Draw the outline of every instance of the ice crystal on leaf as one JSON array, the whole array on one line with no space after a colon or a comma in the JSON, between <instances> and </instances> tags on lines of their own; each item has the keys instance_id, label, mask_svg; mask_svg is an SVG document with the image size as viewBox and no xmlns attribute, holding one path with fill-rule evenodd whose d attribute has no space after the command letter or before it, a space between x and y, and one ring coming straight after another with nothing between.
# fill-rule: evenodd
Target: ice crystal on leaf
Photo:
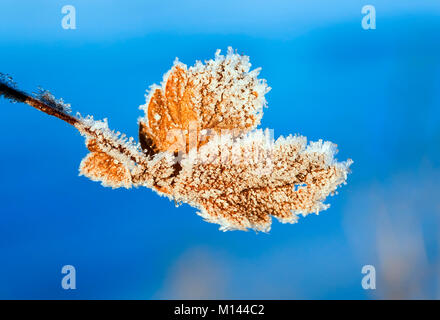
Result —
<instances>
[{"instance_id":1,"label":"ice crystal on leaf","mask_svg":"<svg viewBox=\"0 0 440 320\"><path fill-rule=\"evenodd\" d=\"M299 215L321 212L330 206L323 201L346 181L352 161L339 162L335 159L336 145L321 140L307 144L307 138L300 136L281 137L274 141L269 130L258 129L266 103L265 95L270 89L264 80L258 79L260 69L252 70L248 57L239 55L230 48L225 56L216 51L214 59L189 67L176 60L170 71L165 74L161 86L153 85L142 107L146 115L139 119L139 143L109 129L107 120L97 121L91 117L71 116L65 103L45 91L35 97L29 96L9 85L9 78L0 83L0 94L17 101L26 103L42 111L59 118L75 126L86 139L86 145L90 152L81 162L80 174L113 188L146 186L178 203L187 203L199 210L198 214L207 221L220 224L222 230L247 230L270 231L272 216L284 223L296 223Z\"/></svg>"}]
</instances>

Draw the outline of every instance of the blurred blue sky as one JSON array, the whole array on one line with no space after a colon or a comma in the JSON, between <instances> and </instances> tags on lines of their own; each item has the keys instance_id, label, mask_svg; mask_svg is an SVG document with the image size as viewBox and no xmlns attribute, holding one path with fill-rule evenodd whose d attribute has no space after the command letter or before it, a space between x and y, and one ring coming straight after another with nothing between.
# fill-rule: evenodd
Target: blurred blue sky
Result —
<instances>
[{"instance_id":1,"label":"blurred blue sky","mask_svg":"<svg viewBox=\"0 0 440 320\"><path fill-rule=\"evenodd\" d=\"M139 109L149 85L160 82L176 57L189 66L198 60L211 59L216 49L231 46L250 57L253 66L263 68L261 75L272 86L261 127L273 128L276 136L297 132L313 140L322 138L339 144L339 160L353 158L352 175L337 196L327 199L332 207L318 216L308 216L295 225L283 225L275 221L269 235L250 232L220 232L217 225L205 223L187 204L175 209L173 203L147 189L111 190L78 175L78 166L86 151L82 137L72 128L29 107L0 100L0 298L119 298L214 298L319 299L422 298L440 298L440 184L440 1L287 1L22 1L3 0L0 4L0 71L11 74L23 90L34 91L39 85L70 103L73 110L100 118L108 117L110 127L136 137ZM77 290L66 291L61 288L61 267L68 263L77 268ZM368 3L376 6L378 29L366 31L361 28L361 8ZM377 291L363 291L361 269L364 264L376 265ZM67 4L76 6L77 30L63 30L61 7Z\"/></svg>"}]
</instances>

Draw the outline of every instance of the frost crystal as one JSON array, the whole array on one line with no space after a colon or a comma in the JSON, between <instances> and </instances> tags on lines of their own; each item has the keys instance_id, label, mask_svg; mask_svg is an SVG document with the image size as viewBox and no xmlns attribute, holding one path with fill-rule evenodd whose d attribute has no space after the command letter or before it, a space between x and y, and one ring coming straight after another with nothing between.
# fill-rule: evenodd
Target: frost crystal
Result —
<instances>
[{"instance_id":1,"label":"frost crystal","mask_svg":"<svg viewBox=\"0 0 440 320\"><path fill-rule=\"evenodd\" d=\"M14 89L16 89L17 86L12 77L12 76L0 72L0 96L2 96L7 99L11 102L13 103L17 102L17 99L13 96L11 96L9 88ZM22 93L21 92L17 90L18 93Z\"/></svg>"},{"instance_id":2,"label":"frost crystal","mask_svg":"<svg viewBox=\"0 0 440 320\"><path fill-rule=\"evenodd\" d=\"M69 113L71 112L71 108L70 104L65 103L62 98L58 99L55 98L52 93L47 90L40 88L36 94L36 98L38 99L49 106L57 110L65 113Z\"/></svg>"},{"instance_id":3,"label":"frost crystal","mask_svg":"<svg viewBox=\"0 0 440 320\"><path fill-rule=\"evenodd\" d=\"M12 77L12 76L0 72L0 83L3 84L7 85L11 87L16 88L17 86L15 82Z\"/></svg>"}]
</instances>

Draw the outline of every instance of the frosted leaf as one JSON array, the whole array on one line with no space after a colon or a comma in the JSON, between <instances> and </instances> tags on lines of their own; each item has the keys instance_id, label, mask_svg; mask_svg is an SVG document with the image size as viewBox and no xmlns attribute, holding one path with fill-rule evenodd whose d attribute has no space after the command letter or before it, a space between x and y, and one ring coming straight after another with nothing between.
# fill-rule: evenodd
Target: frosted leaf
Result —
<instances>
[{"instance_id":1,"label":"frosted leaf","mask_svg":"<svg viewBox=\"0 0 440 320\"><path fill-rule=\"evenodd\" d=\"M109 129L107 119L100 121L96 121L90 116L83 118L79 115L79 122L75 125L81 133L86 139L86 145L90 152L82 161L80 167L80 175L86 176L95 181L101 181L104 186L109 186L114 188L121 187L131 188L133 181L133 176L137 174L141 171L147 162L138 144L134 143L133 139Z\"/></svg>"},{"instance_id":2,"label":"frosted leaf","mask_svg":"<svg viewBox=\"0 0 440 320\"><path fill-rule=\"evenodd\" d=\"M101 181L103 186L108 186L113 188L117 188L121 187L130 188L132 184L130 171L128 169L124 164L100 150L94 141L90 141L88 145L89 150L93 150L82 161L80 165L80 175L84 175L94 181Z\"/></svg>"},{"instance_id":3,"label":"frosted leaf","mask_svg":"<svg viewBox=\"0 0 440 320\"><path fill-rule=\"evenodd\" d=\"M335 144L323 140L307 143L307 138L300 136L279 137L275 142L268 130L255 129L261 121L263 107L267 104L264 96L269 90L264 80L258 79L259 69L251 70L248 57L235 54L230 47L226 56L217 51L214 59L189 67L177 61L165 76L161 86L153 86L144 106L145 116L139 120L139 143L118 132L109 129L107 120L96 121L90 116L85 117L68 115L70 106L44 90L34 97L16 89L10 77L0 75L0 94L14 101L27 103L37 109L75 126L84 137L90 153L81 161L80 174L111 188L147 186L178 204L187 203L199 209L199 213L206 221L219 224L221 230L242 230L253 229L266 232L271 228L272 216L284 223L296 223L300 217L326 210L330 205L324 202L329 195L334 195L338 187L346 182L352 160L339 162L334 158L337 151Z\"/></svg>"},{"instance_id":4,"label":"frosted leaf","mask_svg":"<svg viewBox=\"0 0 440 320\"><path fill-rule=\"evenodd\" d=\"M334 145L328 142L311 143L307 148L305 138L297 136L279 139L272 143L264 131L258 130L236 140L231 137L216 137L200 148L198 154L191 153L181 161L182 169L173 182L173 196L176 201L188 203L200 209L200 215L208 221L220 224L222 230L244 229L251 228L262 231L269 231L271 223L271 215L286 223L296 223L298 214L305 215L327 209L328 205L321 203L328 195L333 193L341 183L345 183L351 161L337 162L333 157L335 150Z\"/></svg>"},{"instance_id":5,"label":"frosted leaf","mask_svg":"<svg viewBox=\"0 0 440 320\"><path fill-rule=\"evenodd\" d=\"M224 129L233 130L237 135L245 133L257 127L260 122L266 102L264 95L270 90L264 80L257 79L260 69L250 71L249 57L237 55L230 47L227 54L223 57L218 50L214 60L208 60L205 64L198 62L191 68L177 61L169 72L165 75L161 86L152 86L145 105L140 107L146 112L145 117L139 120L139 135L143 149L152 149L156 151L185 151L200 146L210 140L209 136L202 140L200 136L201 131L211 130L218 134Z\"/></svg>"}]
</instances>

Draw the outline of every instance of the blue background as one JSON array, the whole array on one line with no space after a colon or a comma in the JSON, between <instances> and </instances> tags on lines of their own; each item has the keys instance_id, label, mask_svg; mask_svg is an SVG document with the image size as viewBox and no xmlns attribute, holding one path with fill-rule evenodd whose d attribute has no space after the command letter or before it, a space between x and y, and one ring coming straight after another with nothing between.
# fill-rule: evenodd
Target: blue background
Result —
<instances>
[{"instance_id":1,"label":"blue background","mask_svg":"<svg viewBox=\"0 0 440 320\"><path fill-rule=\"evenodd\" d=\"M269 234L250 232L220 232L217 225L205 223L187 204L175 209L173 203L148 189L112 190L78 175L78 166L86 151L83 140L73 127L24 105L0 101L0 298L113 299L214 298L315 299L440 298L440 37L440 1L359 1L355 0L263 1L22 1L2 0L0 4L0 72L12 74L21 88L31 92L41 86L70 103L74 111L109 119L110 127L137 137L137 118L143 114L137 107L145 102L144 94L149 85L160 82L176 57L186 64L212 58L216 49L231 46L250 56L253 66L263 68L261 75L273 89L267 96L268 104L261 127L275 129L275 136L298 133L314 140L321 138L338 143L340 160L353 158L352 175L337 196L327 199L332 207L318 216L310 215L295 225L283 225L275 221ZM375 5L377 13L377 30L363 30L361 8L367 4ZM77 273L77 290L63 290L61 268L68 264L75 266ZM376 290L363 291L361 270L364 265L375 265L377 279ZM77 30L63 30L61 7L68 4L75 5Z\"/></svg>"}]
</instances>

